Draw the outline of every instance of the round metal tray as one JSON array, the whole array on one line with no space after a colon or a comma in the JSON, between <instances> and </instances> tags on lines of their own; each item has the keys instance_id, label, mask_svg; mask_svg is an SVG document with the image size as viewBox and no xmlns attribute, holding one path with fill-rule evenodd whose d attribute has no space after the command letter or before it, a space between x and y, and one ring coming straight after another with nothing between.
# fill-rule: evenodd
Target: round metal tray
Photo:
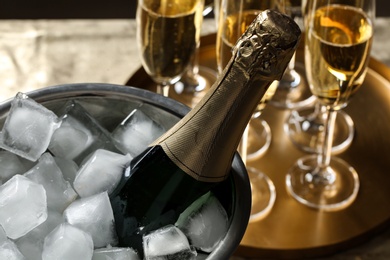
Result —
<instances>
[{"instance_id":1,"label":"round metal tray","mask_svg":"<svg viewBox=\"0 0 390 260\"><path fill-rule=\"evenodd\" d=\"M334 212L324 212L311 209L300 204L287 193L285 186L285 176L290 166L305 153L295 147L283 130L283 125L290 111L267 106L262 116L270 124L273 136L270 148L264 156L249 164L257 167L269 176L275 184L277 195L276 203L270 213L263 219L256 222L250 223L236 254L245 257L267 257L288 259L321 256L334 253L354 246L371 237L390 223L390 208L387 203L390 196L390 134L390 69L375 59L371 59L367 76L363 85L344 110L351 116L355 124L356 134L351 146L344 152L337 155L348 162L357 170L361 183L361 187L356 201L346 209ZM200 52L200 65L215 69L216 65L215 56L215 35L202 36ZM141 67L129 80L126 85L134 86L154 90L155 85ZM303 64L303 46L297 50L297 62Z\"/></svg>"}]
</instances>

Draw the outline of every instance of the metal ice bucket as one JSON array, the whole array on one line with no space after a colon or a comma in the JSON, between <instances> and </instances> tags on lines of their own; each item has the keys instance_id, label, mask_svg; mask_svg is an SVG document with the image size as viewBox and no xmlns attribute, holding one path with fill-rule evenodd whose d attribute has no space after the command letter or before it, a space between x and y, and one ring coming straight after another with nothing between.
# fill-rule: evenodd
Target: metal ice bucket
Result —
<instances>
[{"instance_id":1,"label":"metal ice bucket","mask_svg":"<svg viewBox=\"0 0 390 260\"><path fill-rule=\"evenodd\" d=\"M71 84L54 86L41 89L26 93L31 98L47 107L55 112L68 100L77 100L105 127L110 131L118 125L127 114L135 108L141 105L150 112L149 116L153 117L162 124L166 126L172 125L188 112L189 108L178 102L149 91L131 87L108 84L92 84ZM245 232L249 219L251 200L250 186L249 181L245 167L240 157L236 154L232 164L232 173L228 179L221 186L220 192L217 191L216 195L224 206L230 218L229 228L227 233L223 240L213 252L211 252L207 259L213 259L217 260L228 259L233 253L238 246ZM0 124L3 124L10 108L11 100L0 103ZM157 110L159 114L154 114Z\"/></svg>"}]
</instances>

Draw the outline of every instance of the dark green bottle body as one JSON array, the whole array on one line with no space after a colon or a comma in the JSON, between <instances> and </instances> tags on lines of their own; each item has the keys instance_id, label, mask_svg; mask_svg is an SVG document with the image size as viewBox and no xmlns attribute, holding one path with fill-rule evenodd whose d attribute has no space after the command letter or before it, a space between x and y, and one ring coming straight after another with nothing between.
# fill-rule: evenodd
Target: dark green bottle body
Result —
<instances>
[{"instance_id":1,"label":"dark green bottle body","mask_svg":"<svg viewBox=\"0 0 390 260\"><path fill-rule=\"evenodd\" d=\"M168 224L174 224L181 213L197 199L218 184L213 182L204 182L196 180L183 171L173 163L163 150L161 146L157 145L145 151L144 153L133 159L122 177L121 184L110 196L120 246L127 246L135 248L140 252L142 248L142 235Z\"/></svg>"}]
</instances>

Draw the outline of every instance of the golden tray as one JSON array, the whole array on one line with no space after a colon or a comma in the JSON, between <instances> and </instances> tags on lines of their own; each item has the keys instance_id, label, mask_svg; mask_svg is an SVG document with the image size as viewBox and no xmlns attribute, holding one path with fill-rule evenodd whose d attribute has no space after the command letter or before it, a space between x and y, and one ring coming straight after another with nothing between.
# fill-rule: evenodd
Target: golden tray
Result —
<instances>
[{"instance_id":1,"label":"golden tray","mask_svg":"<svg viewBox=\"0 0 390 260\"><path fill-rule=\"evenodd\" d=\"M263 219L249 224L247 230L235 255L246 257L267 257L287 259L324 256L352 247L366 240L385 228L390 222L390 81L390 69L383 64L372 58L369 65L369 70L363 85L344 110L350 115L355 124L355 137L350 147L344 152L336 155L351 164L357 171L360 179L361 185L356 201L346 209L334 212L324 212L311 209L298 203L287 192L285 186L285 175L292 164L305 153L295 147L284 132L283 125L289 114L289 110L277 109L269 104L261 115L269 123L272 133L272 144L265 155L249 165L255 166L268 175L275 184L277 195L275 204L269 215ZM200 65L216 70L215 49L215 34L202 37L199 58ZM126 85L155 90L155 85L141 67L129 80ZM297 62L303 64L303 48L301 45L297 52Z\"/></svg>"}]
</instances>

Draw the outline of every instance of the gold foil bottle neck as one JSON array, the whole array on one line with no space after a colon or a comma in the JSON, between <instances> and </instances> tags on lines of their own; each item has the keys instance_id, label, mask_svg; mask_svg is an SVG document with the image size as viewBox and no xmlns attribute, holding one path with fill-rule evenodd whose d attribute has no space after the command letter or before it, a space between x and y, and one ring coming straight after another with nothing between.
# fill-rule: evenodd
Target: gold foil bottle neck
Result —
<instances>
[{"instance_id":1,"label":"gold foil bottle neck","mask_svg":"<svg viewBox=\"0 0 390 260\"><path fill-rule=\"evenodd\" d=\"M181 120L152 145L161 145L165 152L173 162L185 172L200 181L213 182L218 182L226 179L229 173L233 156L246 126L256 105L261 99L272 82L281 78L298 44L300 37L300 30L297 24L290 18L275 11L268 10L263 12L258 16L239 40L233 50L233 57L218 80L199 103Z\"/></svg>"}]
</instances>

